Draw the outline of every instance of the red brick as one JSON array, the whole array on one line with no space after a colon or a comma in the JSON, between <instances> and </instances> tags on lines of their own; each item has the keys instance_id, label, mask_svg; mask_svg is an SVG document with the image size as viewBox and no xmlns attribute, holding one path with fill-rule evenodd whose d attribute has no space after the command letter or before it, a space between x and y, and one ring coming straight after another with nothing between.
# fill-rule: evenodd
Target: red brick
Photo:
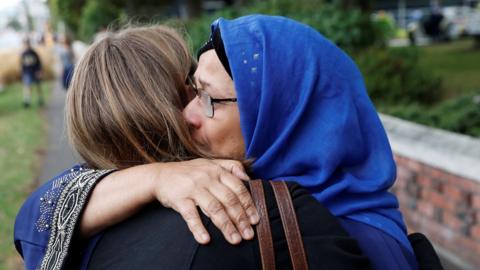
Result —
<instances>
[{"instance_id":1,"label":"red brick","mask_svg":"<svg viewBox=\"0 0 480 270\"><path fill-rule=\"evenodd\" d=\"M478 210L476 209L480 210L480 194L472 194L471 196L471 200L470 205L473 209Z\"/></svg>"},{"instance_id":2,"label":"red brick","mask_svg":"<svg viewBox=\"0 0 480 270\"><path fill-rule=\"evenodd\" d=\"M444 194L447 198L452 199L456 201L460 201L464 200L464 202L467 198L468 197L466 193L462 190L457 187L450 184L446 184L444 185L443 186L443 190L442 190Z\"/></svg>"},{"instance_id":3,"label":"red brick","mask_svg":"<svg viewBox=\"0 0 480 270\"><path fill-rule=\"evenodd\" d=\"M432 179L429 177L425 175L419 175L417 178L417 180L419 184L422 188L430 188L432 185Z\"/></svg>"},{"instance_id":4,"label":"red brick","mask_svg":"<svg viewBox=\"0 0 480 270\"><path fill-rule=\"evenodd\" d=\"M427 218L423 218L421 222L421 226L419 231L420 231L433 239L431 240L440 244L444 245L449 242L455 237L456 233L453 231L448 227L435 222L434 221Z\"/></svg>"},{"instance_id":5,"label":"red brick","mask_svg":"<svg viewBox=\"0 0 480 270\"><path fill-rule=\"evenodd\" d=\"M410 184L412 183L416 184L417 172L415 172L405 167L400 167L397 172L398 178L405 182L406 184Z\"/></svg>"},{"instance_id":6,"label":"red brick","mask_svg":"<svg viewBox=\"0 0 480 270\"><path fill-rule=\"evenodd\" d=\"M406 188L405 190L407 194L413 198L420 198L421 192L420 186L415 182L413 181L411 181L407 183Z\"/></svg>"},{"instance_id":7,"label":"red brick","mask_svg":"<svg viewBox=\"0 0 480 270\"><path fill-rule=\"evenodd\" d=\"M475 217L474 223L480 225L480 210L476 210L474 215Z\"/></svg>"},{"instance_id":8,"label":"red brick","mask_svg":"<svg viewBox=\"0 0 480 270\"><path fill-rule=\"evenodd\" d=\"M428 189L424 188L421 191L421 193L420 198L425 201L430 201L432 191L430 190L432 189Z\"/></svg>"},{"instance_id":9,"label":"red brick","mask_svg":"<svg viewBox=\"0 0 480 270\"><path fill-rule=\"evenodd\" d=\"M457 233L461 234L462 233L461 230L465 224L457 217L449 212L444 212L443 215L443 222L450 228Z\"/></svg>"},{"instance_id":10,"label":"red brick","mask_svg":"<svg viewBox=\"0 0 480 270\"><path fill-rule=\"evenodd\" d=\"M438 193L433 191L431 191L428 196L429 196L429 200L436 206L442 209L447 210L454 210L455 208L454 206L452 209L452 205L445 197Z\"/></svg>"},{"instance_id":11,"label":"red brick","mask_svg":"<svg viewBox=\"0 0 480 270\"><path fill-rule=\"evenodd\" d=\"M471 226L470 231L470 233L473 239L479 242L480 242L480 224L475 225ZM480 246L480 243L479 244Z\"/></svg>"},{"instance_id":12,"label":"red brick","mask_svg":"<svg viewBox=\"0 0 480 270\"><path fill-rule=\"evenodd\" d=\"M447 183L443 181L442 181L437 178L433 179L432 180L432 185L431 190L433 190L437 192L441 193L443 189L443 186Z\"/></svg>"},{"instance_id":13,"label":"red brick","mask_svg":"<svg viewBox=\"0 0 480 270\"><path fill-rule=\"evenodd\" d=\"M443 179L447 177L448 176L444 170L443 172L443 170L431 167L429 167L429 171L428 173L432 178Z\"/></svg>"},{"instance_id":14,"label":"red brick","mask_svg":"<svg viewBox=\"0 0 480 270\"><path fill-rule=\"evenodd\" d=\"M417 212L412 211L406 215L404 215L405 222L407 226L407 230L409 234L410 233L421 231L423 233L424 233L421 229L420 223L422 216Z\"/></svg>"},{"instance_id":15,"label":"red brick","mask_svg":"<svg viewBox=\"0 0 480 270\"><path fill-rule=\"evenodd\" d=\"M398 166L404 165L402 164L405 163L405 158L397 154L394 154L394 159L397 165Z\"/></svg>"},{"instance_id":16,"label":"red brick","mask_svg":"<svg viewBox=\"0 0 480 270\"><path fill-rule=\"evenodd\" d=\"M406 167L407 167L411 170L418 173L422 172L424 166L420 163L416 161L409 159L407 159L406 163Z\"/></svg>"},{"instance_id":17,"label":"red brick","mask_svg":"<svg viewBox=\"0 0 480 270\"><path fill-rule=\"evenodd\" d=\"M473 209L478 210L476 209L480 210L480 194L471 194L470 197L470 207Z\"/></svg>"},{"instance_id":18,"label":"red brick","mask_svg":"<svg viewBox=\"0 0 480 270\"><path fill-rule=\"evenodd\" d=\"M428 202L423 201L419 201L417 205L418 212L428 217L433 217L434 213L434 205Z\"/></svg>"},{"instance_id":19,"label":"red brick","mask_svg":"<svg viewBox=\"0 0 480 270\"><path fill-rule=\"evenodd\" d=\"M465 180L461 177L456 175L450 174L448 174L445 180L450 184L455 185L459 185L462 180Z\"/></svg>"},{"instance_id":20,"label":"red brick","mask_svg":"<svg viewBox=\"0 0 480 270\"><path fill-rule=\"evenodd\" d=\"M456 175L450 175L447 180L448 180L448 182L461 188L468 191L476 193L480 193L480 184L473 180L464 178Z\"/></svg>"},{"instance_id":21,"label":"red brick","mask_svg":"<svg viewBox=\"0 0 480 270\"><path fill-rule=\"evenodd\" d=\"M441 169L426 165L425 165L423 169L423 173L426 175L430 176L431 178L438 179L442 180L442 181L449 177L449 173Z\"/></svg>"}]
</instances>

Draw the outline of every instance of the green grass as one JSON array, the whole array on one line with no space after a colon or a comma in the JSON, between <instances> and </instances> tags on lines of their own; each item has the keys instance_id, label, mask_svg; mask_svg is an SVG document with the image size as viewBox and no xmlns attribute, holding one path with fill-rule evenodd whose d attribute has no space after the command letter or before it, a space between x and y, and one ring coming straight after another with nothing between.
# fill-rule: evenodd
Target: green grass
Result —
<instances>
[{"instance_id":1,"label":"green grass","mask_svg":"<svg viewBox=\"0 0 480 270\"><path fill-rule=\"evenodd\" d=\"M465 39L443 44L438 44L422 47L421 64L429 68L442 77L445 90L444 97L448 98L471 93L480 90L480 50L473 50L473 39Z\"/></svg>"},{"instance_id":2,"label":"green grass","mask_svg":"<svg viewBox=\"0 0 480 270\"><path fill-rule=\"evenodd\" d=\"M20 84L15 84L6 88L4 92L0 92L0 225L0 269L22 269L21 264L21 260L14 249L13 240L13 229L15 217L22 203L35 186L35 178L38 172L41 154L40 153L45 150L46 140L46 129L45 120L42 114L42 110L37 105L35 92L33 96L34 105L27 109L22 108L22 91ZM43 90L49 93L51 84L45 83L43 86Z\"/></svg>"}]
</instances>

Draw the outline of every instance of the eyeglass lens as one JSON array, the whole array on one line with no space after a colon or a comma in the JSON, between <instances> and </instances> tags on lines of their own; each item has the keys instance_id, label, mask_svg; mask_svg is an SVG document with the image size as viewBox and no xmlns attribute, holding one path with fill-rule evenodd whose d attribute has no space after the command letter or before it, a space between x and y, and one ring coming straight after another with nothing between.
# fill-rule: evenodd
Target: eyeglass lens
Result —
<instances>
[{"instance_id":1,"label":"eyeglass lens","mask_svg":"<svg viewBox=\"0 0 480 270\"><path fill-rule=\"evenodd\" d=\"M211 98L208 94L203 91L198 91L198 92L200 95L201 101L204 108L205 113L207 117L213 117L213 105L211 99Z\"/></svg>"}]
</instances>

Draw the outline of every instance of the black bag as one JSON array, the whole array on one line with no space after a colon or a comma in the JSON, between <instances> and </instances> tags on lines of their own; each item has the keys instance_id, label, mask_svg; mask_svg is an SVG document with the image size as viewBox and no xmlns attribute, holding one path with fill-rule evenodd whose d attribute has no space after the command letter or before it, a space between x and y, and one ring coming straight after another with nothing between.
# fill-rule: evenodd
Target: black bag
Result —
<instances>
[{"instance_id":1,"label":"black bag","mask_svg":"<svg viewBox=\"0 0 480 270\"><path fill-rule=\"evenodd\" d=\"M408 238L411 244L415 254L420 270L443 270L443 266L442 266L439 258L431 243L426 236L419 232L408 235Z\"/></svg>"}]
</instances>

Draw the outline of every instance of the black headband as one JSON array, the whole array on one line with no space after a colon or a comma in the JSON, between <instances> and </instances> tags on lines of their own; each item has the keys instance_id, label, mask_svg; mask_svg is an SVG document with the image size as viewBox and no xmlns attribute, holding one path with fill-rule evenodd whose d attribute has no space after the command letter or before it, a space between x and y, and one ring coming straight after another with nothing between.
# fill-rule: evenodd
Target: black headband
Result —
<instances>
[{"instance_id":1,"label":"black headband","mask_svg":"<svg viewBox=\"0 0 480 270\"><path fill-rule=\"evenodd\" d=\"M218 56L222 64L226 71L232 79L233 79L230 68L228 59L225 50L219 27L216 27L210 38L198 51L197 55L197 59L199 59L201 55L205 52L209 50L214 49Z\"/></svg>"}]
</instances>

